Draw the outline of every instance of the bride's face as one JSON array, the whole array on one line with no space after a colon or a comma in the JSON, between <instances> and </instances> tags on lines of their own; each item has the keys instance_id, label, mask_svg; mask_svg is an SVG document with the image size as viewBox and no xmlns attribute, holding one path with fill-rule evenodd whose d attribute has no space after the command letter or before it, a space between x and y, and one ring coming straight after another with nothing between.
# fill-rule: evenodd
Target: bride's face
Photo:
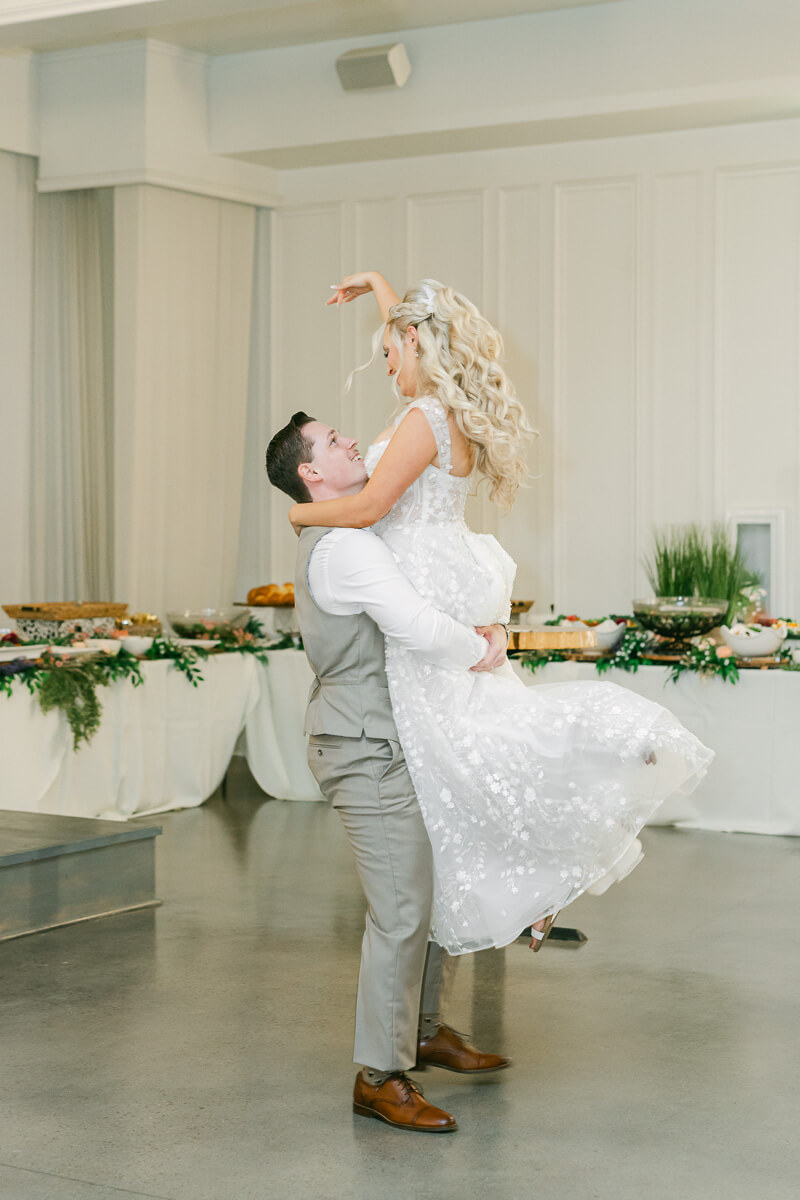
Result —
<instances>
[{"instance_id":1,"label":"bride's face","mask_svg":"<svg viewBox=\"0 0 800 1200\"><path fill-rule=\"evenodd\" d=\"M398 387L402 395L409 398L415 397L417 393L417 351L418 343L417 330L411 325L406 331L402 344L402 349L398 347L388 327L385 332L383 348L387 366L387 375L391 378L396 377Z\"/></svg>"}]
</instances>

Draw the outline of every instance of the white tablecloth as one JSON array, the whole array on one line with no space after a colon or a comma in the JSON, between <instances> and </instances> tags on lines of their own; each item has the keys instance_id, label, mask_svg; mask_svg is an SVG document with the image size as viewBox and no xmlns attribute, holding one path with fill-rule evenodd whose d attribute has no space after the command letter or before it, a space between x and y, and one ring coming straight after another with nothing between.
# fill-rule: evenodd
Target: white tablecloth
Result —
<instances>
[{"instance_id":1,"label":"white tablecloth","mask_svg":"<svg viewBox=\"0 0 800 1200\"><path fill-rule=\"evenodd\" d=\"M710 676L684 675L675 683L668 682L668 668L654 665L642 667L634 674L613 669L600 677L591 663L554 663L539 670L533 675L515 662L515 669L526 682L548 683L601 678L619 684L669 708L685 726L717 753L708 773L690 797L676 796L667 800L655 816L655 823L679 822L702 829L758 833L800 835L800 672L743 669L735 685Z\"/></svg>"},{"instance_id":2,"label":"white tablecloth","mask_svg":"<svg viewBox=\"0 0 800 1200\"><path fill-rule=\"evenodd\" d=\"M260 693L258 702L248 716L243 748L251 771L262 790L273 796L289 800L315 801L323 799L306 761L306 740L303 736L303 721L308 693L313 676L303 651L284 650L270 653L268 666L259 665Z\"/></svg>"},{"instance_id":3,"label":"white tablecloth","mask_svg":"<svg viewBox=\"0 0 800 1200\"><path fill-rule=\"evenodd\" d=\"M800 835L800 672L742 670L737 685L699 675L685 675L675 684L669 682L667 667L643 666L634 674L613 670L600 677L591 663L552 663L534 674L515 663L517 674L529 685L581 679L607 679L666 706L718 755L692 797L674 796L662 805L653 821L660 824L679 822L701 829ZM301 715L312 676L302 652L286 651L274 654L266 671L275 673L273 705L267 706L263 700L248 722L248 760L254 765L253 749L260 744L272 774L253 772L267 790L279 796L278 770L285 772L287 798L320 798L306 764ZM281 724L277 736L273 731L276 719Z\"/></svg>"},{"instance_id":4,"label":"white tablecloth","mask_svg":"<svg viewBox=\"0 0 800 1200\"><path fill-rule=\"evenodd\" d=\"M1 808L76 816L124 819L131 815L199 805L220 785L228 766L238 737L260 696L259 664L248 655L217 655L201 665L204 681L195 687L167 661L141 663L145 683L137 689L126 679L98 691L103 707L102 725L92 740L74 753L71 733L63 715L55 710L45 715L23 685L16 685L10 697L0 697L0 763L2 767Z\"/></svg>"},{"instance_id":5,"label":"white tablecloth","mask_svg":"<svg viewBox=\"0 0 800 1200\"><path fill-rule=\"evenodd\" d=\"M285 800L321 800L307 764L302 718L312 675L302 651L273 651L266 666L242 654L215 656L202 665L205 681L195 688L167 662L142 663L146 684L135 690L127 679L99 692L104 708L101 730L75 754L65 717L54 711L45 716L24 687L17 685L10 697L0 697L0 808L121 819L133 815L201 804L220 785L239 737L254 777L266 793ZM672 797L656 814L657 823L680 822L703 829L800 835L800 774L797 769L800 722L800 672L742 671L737 685L692 674L671 685L666 667L650 666L631 674L612 670L603 677L663 704L718 754L709 772L692 797ZM515 663L520 678L530 685L599 677L591 664L553 663L533 675Z\"/></svg>"}]
</instances>

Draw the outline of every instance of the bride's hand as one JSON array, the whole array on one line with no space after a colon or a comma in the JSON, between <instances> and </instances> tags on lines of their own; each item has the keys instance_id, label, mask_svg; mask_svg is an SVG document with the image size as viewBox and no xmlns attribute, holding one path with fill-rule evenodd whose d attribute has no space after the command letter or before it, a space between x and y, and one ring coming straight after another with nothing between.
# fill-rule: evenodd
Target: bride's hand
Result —
<instances>
[{"instance_id":1,"label":"bride's hand","mask_svg":"<svg viewBox=\"0 0 800 1200\"><path fill-rule=\"evenodd\" d=\"M491 671L506 661L508 642L506 627L502 625L496 624L488 627L476 627L476 632L483 636L488 642L488 650L481 661L469 669L476 672Z\"/></svg>"},{"instance_id":2,"label":"bride's hand","mask_svg":"<svg viewBox=\"0 0 800 1200\"><path fill-rule=\"evenodd\" d=\"M332 294L326 301L326 305L339 307L344 303L348 303L372 290L382 321L386 322L391 308L399 302L399 297L384 276L375 270L348 275L338 285L332 285Z\"/></svg>"},{"instance_id":3,"label":"bride's hand","mask_svg":"<svg viewBox=\"0 0 800 1200\"><path fill-rule=\"evenodd\" d=\"M339 285L332 285L331 289L333 293L326 301L327 306L335 305L339 306L344 303L349 303L358 297L367 293L373 289L373 280L377 272L359 272L345 277Z\"/></svg>"}]
</instances>

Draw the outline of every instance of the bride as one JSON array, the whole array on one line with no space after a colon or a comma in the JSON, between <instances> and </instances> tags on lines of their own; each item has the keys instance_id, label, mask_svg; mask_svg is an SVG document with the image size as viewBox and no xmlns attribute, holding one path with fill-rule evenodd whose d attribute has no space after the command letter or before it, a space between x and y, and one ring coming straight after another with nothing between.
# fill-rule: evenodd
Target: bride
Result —
<instances>
[{"instance_id":1,"label":"bride","mask_svg":"<svg viewBox=\"0 0 800 1200\"><path fill-rule=\"evenodd\" d=\"M397 729L433 849L435 892L432 938L454 955L509 944L529 924L538 949L559 910L588 890L599 892L634 868L643 855L637 834L667 794L693 788L714 756L665 709L621 687L602 681L528 687L509 667L482 674L435 667L386 638L386 668ZM515 564L492 536L473 533L464 522L465 502L476 474L488 480L491 498L507 510L526 474L524 447L533 432L500 364L501 336L464 296L430 279L414 284L400 300L379 272L346 276L327 303L340 305L372 290L384 321L383 349L400 412L364 457L369 479L360 494L293 506L290 516L294 526L374 527L418 590L452 617L474 627L508 622Z\"/></svg>"}]
</instances>

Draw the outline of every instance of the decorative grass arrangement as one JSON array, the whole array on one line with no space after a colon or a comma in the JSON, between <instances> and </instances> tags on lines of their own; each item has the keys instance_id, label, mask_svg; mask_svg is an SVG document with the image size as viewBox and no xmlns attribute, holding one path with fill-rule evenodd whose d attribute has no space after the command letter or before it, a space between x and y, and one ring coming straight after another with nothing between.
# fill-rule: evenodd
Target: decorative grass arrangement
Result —
<instances>
[{"instance_id":1,"label":"decorative grass arrangement","mask_svg":"<svg viewBox=\"0 0 800 1200\"><path fill-rule=\"evenodd\" d=\"M650 583L656 596L679 596L727 599L729 604L725 622L730 624L739 608L746 605L747 599L743 592L744 588L760 584L760 578L746 566L738 546L732 546L724 525L716 522L709 530L696 524L669 527L655 532L653 538L653 550L643 563Z\"/></svg>"}]
</instances>

